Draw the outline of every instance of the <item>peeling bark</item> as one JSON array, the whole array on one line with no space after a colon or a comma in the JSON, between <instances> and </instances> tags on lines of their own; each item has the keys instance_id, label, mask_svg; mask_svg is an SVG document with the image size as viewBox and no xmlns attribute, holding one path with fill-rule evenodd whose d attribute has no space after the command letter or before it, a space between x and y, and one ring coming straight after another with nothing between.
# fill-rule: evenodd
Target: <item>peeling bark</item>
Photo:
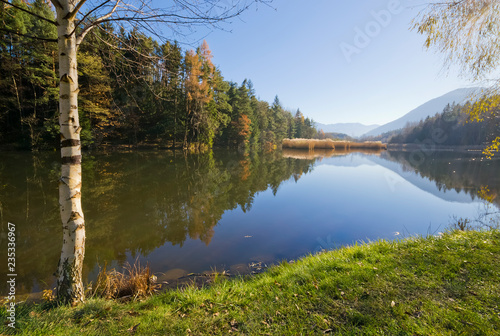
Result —
<instances>
[{"instance_id":1,"label":"peeling bark","mask_svg":"<svg viewBox=\"0 0 500 336\"><path fill-rule=\"evenodd\" d=\"M59 119L61 139L61 177L59 185L59 197L60 209L63 231L63 245L57 272L57 293L60 301L74 305L84 301L84 289L82 281L82 272L85 249L85 224L81 201L81 191L82 179L80 133L81 128L79 122L77 102L78 94L77 54L76 37L74 33L75 24L74 16L70 15L75 8L76 1L72 0L59 2L60 6L56 6L58 23L59 73L60 78Z\"/></svg>"}]
</instances>

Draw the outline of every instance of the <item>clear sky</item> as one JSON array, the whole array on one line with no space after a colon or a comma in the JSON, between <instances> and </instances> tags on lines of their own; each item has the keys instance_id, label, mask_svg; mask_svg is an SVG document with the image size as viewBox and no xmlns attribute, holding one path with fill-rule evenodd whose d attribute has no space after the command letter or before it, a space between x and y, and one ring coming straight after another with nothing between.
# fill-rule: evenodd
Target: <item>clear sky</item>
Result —
<instances>
[{"instance_id":1,"label":"clear sky","mask_svg":"<svg viewBox=\"0 0 500 336\"><path fill-rule=\"evenodd\" d=\"M219 66L226 80L241 83L245 78L252 79L257 94L261 99L271 102L277 94L284 107L294 110L298 108L306 115L321 123L358 122L366 124L383 124L398 118L425 102L458 88L472 86L470 82L458 77L453 69L448 72L442 70L442 56L423 48L423 37L409 30L412 20L424 7L415 0L361 0L349 1L327 0L274 0L271 8L263 5L255 6L230 24L223 27L231 32L216 30L205 37L214 55L214 63Z\"/></svg>"}]
</instances>

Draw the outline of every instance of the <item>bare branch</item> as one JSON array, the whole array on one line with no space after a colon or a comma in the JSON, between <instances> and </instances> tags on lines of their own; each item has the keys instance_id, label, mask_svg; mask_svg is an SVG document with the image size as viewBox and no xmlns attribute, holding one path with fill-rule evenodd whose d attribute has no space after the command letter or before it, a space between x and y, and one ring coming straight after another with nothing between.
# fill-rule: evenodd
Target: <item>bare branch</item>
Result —
<instances>
[{"instance_id":1,"label":"bare branch","mask_svg":"<svg viewBox=\"0 0 500 336\"><path fill-rule=\"evenodd\" d=\"M37 14L19 6L11 3L5 0L0 0L0 2L4 3L15 8L31 15L45 21L57 26L58 24L57 22L44 17Z\"/></svg>"},{"instance_id":2,"label":"bare branch","mask_svg":"<svg viewBox=\"0 0 500 336\"><path fill-rule=\"evenodd\" d=\"M79 26L82 23L94 12L98 10L102 7L104 6L112 0L106 0L106 1L90 10L89 12L85 14L75 26ZM73 31L72 33L74 33Z\"/></svg>"},{"instance_id":3,"label":"bare branch","mask_svg":"<svg viewBox=\"0 0 500 336\"><path fill-rule=\"evenodd\" d=\"M76 43L77 47L80 45L84 38L88 33L91 29L103 22L104 22L104 20L110 17L111 17L118 7L120 0L117 0L115 5L114 6L111 10L111 11L99 18L84 28L78 37Z\"/></svg>"},{"instance_id":4,"label":"bare branch","mask_svg":"<svg viewBox=\"0 0 500 336\"><path fill-rule=\"evenodd\" d=\"M75 18L78 13L80 9L87 0L80 0L80 1L75 7L72 12L68 13L64 18L64 19L71 20Z\"/></svg>"},{"instance_id":5,"label":"bare branch","mask_svg":"<svg viewBox=\"0 0 500 336\"><path fill-rule=\"evenodd\" d=\"M45 41L50 42L58 42L57 39L52 39L48 38L38 37L30 35L17 32L16 31L4 28L0 28L0 31L2 31L20 36L29 38L37 40Z\"/></svg>"}]
</instances>

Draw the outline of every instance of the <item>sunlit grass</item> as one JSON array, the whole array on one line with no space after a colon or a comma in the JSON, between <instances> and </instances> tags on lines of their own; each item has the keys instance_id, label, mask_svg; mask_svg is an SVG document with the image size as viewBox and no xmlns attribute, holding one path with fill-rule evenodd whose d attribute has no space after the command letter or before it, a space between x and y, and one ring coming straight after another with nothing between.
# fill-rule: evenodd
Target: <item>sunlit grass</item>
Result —
<instances>
[{"instance_id":1,"label":"sunlit grass","mask_svg":"<svg viewBox=\"0 0 500 336\"><path fill-rule=\"evenodd\" d=\"M398 241L380 241L352 246L308 256L294 262L284 262L254 277L225 280L221 278L208 288L200 289L193 285L179 290L173 290L138 301L124 303L98 298L89 300L80 307L52 307L48 304L19 306L17 320L18 334L25 335L225 335L231 334L252 335L307 335L311 334L372 335L496 335L500 329L500 232L496 230L483 231L455 231L436 236L414 238ZM3 326L1 332L5 334L13 331Z\"/></svg>"}]
</instances>

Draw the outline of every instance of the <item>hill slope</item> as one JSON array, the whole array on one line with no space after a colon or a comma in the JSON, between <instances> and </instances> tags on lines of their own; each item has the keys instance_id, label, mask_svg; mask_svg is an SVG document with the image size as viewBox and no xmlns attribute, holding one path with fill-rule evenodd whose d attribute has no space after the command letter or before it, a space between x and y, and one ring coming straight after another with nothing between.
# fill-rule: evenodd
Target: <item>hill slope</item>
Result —
<instances>
[{"instance_id":1,"label":"hill slope","mask_svg":"<svg viewBox=\"0 0 500 336\"><path fill-rule=\"evenodd\" d=\"M437 113L441 113L447 104L455 103L460 104L470 99L471 95L482 88L462 88L450 92L444 95L429 101L421 105L400 118L365 133L364 136L376 136L380 134L405 127L406 124L410 122L417 122L430 116L433 116Z\"/></svg>"},{"instance_id":2,"label":"hill slope","mask_svg":"<svg viewBox=\"0 0 500 336\"><path fill-rule=\"evenodd\" d=\"M322 130L326 133L342 133L352 137L358 137L380 126L381 125L366 125L359 123L342 123L328 124L316 123L316 127L318 130Z\"/></svg>"}]
</instances>

